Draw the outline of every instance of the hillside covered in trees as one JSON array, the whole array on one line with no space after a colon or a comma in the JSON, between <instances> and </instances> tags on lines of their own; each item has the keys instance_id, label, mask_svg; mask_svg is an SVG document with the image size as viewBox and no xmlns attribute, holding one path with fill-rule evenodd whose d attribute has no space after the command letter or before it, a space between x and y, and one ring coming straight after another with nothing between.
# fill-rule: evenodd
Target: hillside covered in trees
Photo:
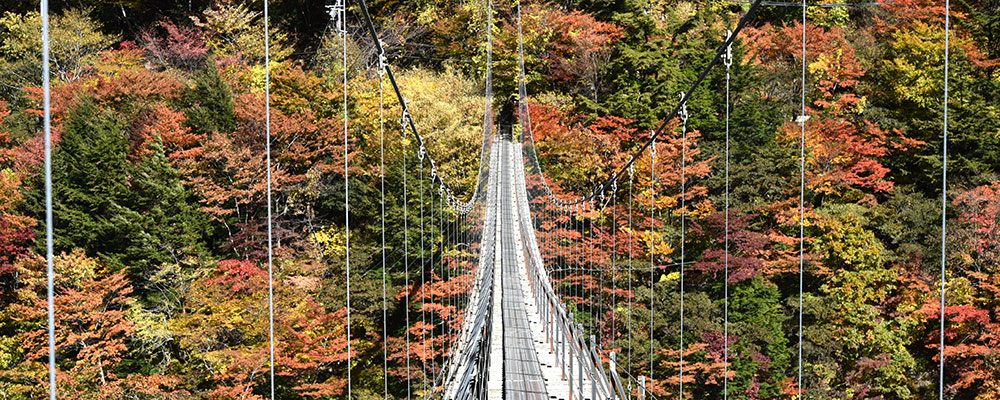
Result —
<instances>
[{"instance_id":1,"label":"hillside covered in trees","mask_svg":"<svg viewBox=\"0 0 1000 400\"><path fill-rule=\"evenodd\" d=\"M64 399L269 399L263 4L261 0L53 1L51 44L57 390ZM797 391L800 150L801 7L771 5L754 16L733 47L729 181L726 174L725 68L716 67L690 99L686 144L677 123L657 146L656 189L650 192L650 157L639 158L633 179L618 184L616 205L549 230L592 251L554 255L553 262L577 267L556 282L561 293L597 292L577 297L573 308L590 316L588 327L631 375L655 375L652 391L661 400L677 396L681 222L681 153L686 153L684 387L689 398L722 398L725 379L732 399L794 399ZM386 263L381 258L379 61L353 2L348 2L346 83L349 145L344 149L342 38L334 33L322 1L275 0L270 3L270 79L274 229L276 398L345 398L349 364L356 399L382 398L384 378L391 398L422 397L442 357L442 338L460 323L453 300L469 290L469 280L404 270L403 260L468 266L472 260L439 247L455 218L433 204L441 195L399 125L400 106L387 87L385 98ZM807 399L935 399L938 394L944 39L943 1L881 0L849 7L807 8L806 90L803 393ZM518 98L518 39L514 1L493 0L492 87L499 128L520 132L514 110L527 101L540 163L557 195L572 200L623 167L714 55L750 2L638 0L525 0L522 5L527 98ZM946 252L945 399L1000 399L1000 3L994 0L952 2ZM13 0L0 4L0 399L38 399L47 394L47 356L40 18L35 1ZM471 197L479 167L487 61L485 1L388 0L369 3L388 57L429 152L463 199ZM345 303L344 155L350 163L351 326ZM729 286L724 285L726 189L729 194ZM388 311L382 316L383 270L387 275ZM728 315L730 352L724 357L724 316ZM635 271L603 271L628 262ZM352 332L352 358L347 359L347 328Z\"/></svg>"}]
</instances>

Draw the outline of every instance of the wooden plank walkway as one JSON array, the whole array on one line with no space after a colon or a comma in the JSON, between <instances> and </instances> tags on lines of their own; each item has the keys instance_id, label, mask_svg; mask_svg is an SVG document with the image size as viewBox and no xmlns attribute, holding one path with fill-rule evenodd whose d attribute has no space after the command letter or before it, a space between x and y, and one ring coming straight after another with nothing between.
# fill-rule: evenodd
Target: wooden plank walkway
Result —
<instances>
[{"instance_id":1,"label":"wooden plank walkway","mask_svg":"<svg viewBox=\"0 0 1000 400\"><path fill-rule=\"evenodd\" d=\"M516 217L513 186L510 174L513 170L512 157L521 157L520 153L513 154L511 143L504 141L502 158L503 164L501 171L506 172L500 194L501 205L500 209L502 229L501 246L502 315L503 323L503 382L504 400L548 400L547 392L535 346L525 304L526 293L522 291L521 278L524 269L519 252L520 227Z\"/></svg>"}]
</instances>

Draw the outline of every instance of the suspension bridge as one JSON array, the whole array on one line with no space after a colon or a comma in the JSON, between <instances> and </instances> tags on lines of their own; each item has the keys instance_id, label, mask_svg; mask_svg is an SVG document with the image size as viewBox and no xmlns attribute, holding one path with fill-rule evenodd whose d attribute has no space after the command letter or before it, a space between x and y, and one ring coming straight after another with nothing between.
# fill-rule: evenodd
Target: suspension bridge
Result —
<instances>
[{"instance_id":1,"label":"suspension bridge","mask_svg":"<svg viewBox=\"0 0 1000 400\"><path fill-rule=\"evenodd\" d=\"M557 195L549 185L533 141L526 91L520 2L516 6L518 34L518 129L498 129L494 119L492 73L492 34L489 28L483 45L487 48L482 140L479 171L470 200L460 200L428 149L408 106L404 88L397 82L365 1L360 0L353 7L365 34L375 46L381 102L387 85L402 106L399 127L412 147L403 146L403 157L418 157L422 184L426 165L428 182L438 194L437 201L419 192L420 212L437 210L451 235L439 243L439 253L458 253L463 262L430 258L425 268L421 248L421 280L433 275L435 266L441 267L440 279L447 281L468 273L472 278L466 293L457 297L458 318L436 322L421 310L421 317L438 340L406 336L408 397L455 399L543 399L576 400L653 399L652 384L669 377L647 375L634 376L618 362L623 357L653 362L653 329L648 349L636 348L629 342L626 354L603 347L608 342L613 349L615 337L603 339L605 324L627 324L629 330L653 325L653 321L617 320L614 311L607 322L604 309L598 309L587 299L616 296L617 279L628 279L629 291L636 276L648 276L650 288L666 267L651 254L644 270L633 266L632 189L640 161L648 165L650 194L662 189L656 179L658 141L678 121L683 139L681 150L686 151L688 99L714 68L725 68L726 106L726 204L729 208L729 91L733 42L764 1L755 0L728 34L712 59L648 138L621 168L584 195ZM44 95L49 304L50 386L56 387L53 310L52 217L48 65L47 2L43 0ZM598 235L596 227L609 217L616 226L623 216L608 215L627 205L629 229L614 228L605 245L615 247L627 243L629 258L611 266L586 269L575 260L596 249L585 246L583 235ZM681 205L680 282L679 394L684 398L684 248L687 154L682 154L679 192ZM348 327L351 319L350 203L345 204ZM420 366L410 366L410 351L438 344L442 355ZM338 34L347 35L348 3L340 0L329 9ZM274 395L274 328L273 279L269 279L271 399ZM268 146L268 274L273 276L271 212L271 160ZM344 87L344 175L349 175L347 124L349 120L346 83ZM559 285L593 271L600 271L600 284ZM801 293L799 298L798 395L802 394ZM805 143L805 65L803 61L802 106L798 119ZM421 369L421 394L410 392L412 369ZM384 141L387 117L382 109L379 122L380 138ZM344 79L347 83L347 40L343 41ZM631 297L609 301L631 309ZM348 358L355 357L351 351L351 329L347 329ZM569 229L582 236L560 236L555 232ZM488 0L488 26L492 26L493 4ZM352 378L349 365L346 392L350 399ZM268 102L267 139L270 147L270 106ZM383 231L386 187L382 181ZM351 199L349 180L345 180L345 199ZM383 143L381 176L386 175ZM802 50L805 54L806 33L803 27ZM384 289L382 309L385 314L387 298ZM802 19L806 19L806 2L802 3ZM725 244L729 246L727 212ZM628 204L619 204L619 197L628 197ZM800 239L800 278L803 267ZM386 241L382 234L384 265ZM804 206L800 200L800 217L804 216ZM942 294L945 266L942 260ZM58 397L55 390L50 390L52 400ZM268 19L267 1L263 18ZM729 354L727 333L725 356ZM643 216L655 221L658 215ZM411 303L409 290L404 301ZM472 267L463 271L462 262ZM658 306L650 300L650 310ZM618 189L628 186L627 194Z\"/></svg>"}]
</instances>

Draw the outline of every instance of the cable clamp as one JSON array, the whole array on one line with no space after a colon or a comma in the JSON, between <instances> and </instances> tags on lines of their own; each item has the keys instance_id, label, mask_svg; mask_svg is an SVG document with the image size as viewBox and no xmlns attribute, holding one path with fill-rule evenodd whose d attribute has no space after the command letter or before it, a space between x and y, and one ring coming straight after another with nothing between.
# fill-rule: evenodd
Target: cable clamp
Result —
<instances>
[{"instance_id":1,"label":"cable clamp","mask_svg":"<svg viewBox=\"0 0 1000 400\"><path fill-rule=\"evenodd\" d=\"M378 55L378 75L381 77L385 75L386 69L388 64L387 62L387 58L385 54L384 49L382 49L380 44L380 52Z\"/></svg>"},{"instance_id":2,"label":"cable clamp","mask_svg":"<svg viewBox=\"0 0 1000 400\"><path fill-rule=\"evenodd\" d=\"M634 173L634 164L629 164L628 168L628 172L630 181L633 179Z\"/></svg>"},{"instance_id":3,"label":"cable clamp","mask_svg":"<svg viewBox=\"0 0 1000 400\"><path fill-rule=\"evenodd\" d=\"M687 108L687 103L685 97L685 93L681 91L680 96L682 102L681 105L681 109L679 115L685 127L688 120L689 116Z\"/></svg>"},{"instance_id":4,"label":"cable clamp","mask_svg":"<svg viewBox=\"0 0 1000 400\"><path fill-rule=\"evenodd\" d=\"M727 71L731 67L733 58L732 57L732 45L730 42L727 46L725 54L723 60L724 64L727 68ZM727 42L731 39L732 35L732 30L728 30L726 36L726 40Z\"/></svg>"},{"instance_id":5,"label":"cable clamp","mask_svg":"<svg viewBox=\"0 0 1000 400\"><path fill-rule=\"evenodd\" d=\"M426 151L424 146L423 143L421 143L418 152L418 157L421 161L424 159Z\"/></svg>"},{"instance_id":6,"label":"cable clamp","mask_svg":"<svg viewBox=\"0 0 1000 400\"><path fill-rule=\"evenodd\" d=\"M400 124L402 132L402 134L404 137L406 136L407 126L410 119L410 116L404 102L404 106L402 111L402 115L400 119Z\"/></svg>"}]
</instances>

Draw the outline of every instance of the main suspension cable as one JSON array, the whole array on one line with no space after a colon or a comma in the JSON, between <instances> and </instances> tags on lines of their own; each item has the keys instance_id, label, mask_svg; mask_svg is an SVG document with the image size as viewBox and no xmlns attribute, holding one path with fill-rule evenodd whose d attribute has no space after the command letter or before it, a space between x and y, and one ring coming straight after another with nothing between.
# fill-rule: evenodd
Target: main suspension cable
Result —
<instances>
[{"instance_id":1,"label":"main suspension cable","mask_svg":"<svg viewBox=\"0 0 1000 400\"><path fill-rule=\"evenodd\" d=\"M457 204L463 215L468 214L472 210L474 203L478 200L481 189L485 183L481 178L487 166L482 162L485 158L487 144L491 139L484 133L482 145L479 172L470 200L464 202L455 197L454 191L443 176L438 176L438 181L445 185L445 191L448 197ZM426 141L418 132L409 109L407 101L404 97L390 65L385 64L385 73L391 84L401 106L403 115L401 121L405 128L409 128L417 144L423 147ZM374 42L376 54L384 52L384 47L378 36L376 29L365 0L359 0L359 10L370 37ZM492 100L492 83L491 72L487 72L487 97ZM428 161L432 171L436 171L436 161L428 155ZM483 118L492 122L491 114ZM488 71L491 71L491 62L488 62Z\"/></svg>"},{"instance_id":2,"label":"main suspension cable","mask_svg":"<svg viewBox=\"0 0 1000 400\"><path fill-rule=\"evenodd\" d=\"M627 172L628 168L633 165L646 150L650 150L655 141L662 133L673 119L679 115L681 106L686 103L690 95L699 87L713 67L720 62L728 48L759 8L764 0L754 0L743 16L739 20L730 37L719 47L711 61L707 64L685 93L681 100L666 116L659 125L651 134L649 139L641 145L624 165L607 179L600 183L589 193L574 201L563 201L556 198L549 188L547 182L545 185L551 200L558 203L576 204L589 201L597 197L601 193L606 191ZM537 157L532 157L532 161L537 164Z\"/></svg>"}]
</instances>

